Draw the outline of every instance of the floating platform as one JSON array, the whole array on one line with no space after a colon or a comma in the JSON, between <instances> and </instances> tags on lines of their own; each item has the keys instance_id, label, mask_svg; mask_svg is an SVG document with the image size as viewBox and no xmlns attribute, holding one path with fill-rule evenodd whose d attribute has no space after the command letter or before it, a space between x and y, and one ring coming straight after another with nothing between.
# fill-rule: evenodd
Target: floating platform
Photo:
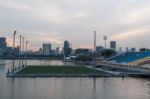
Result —
<instances>
[{"instance_id":1,"label":"floating platform","mask_svg":"<svg viewBox=\"0 0 150 99\"><path fill-rule=\"evenodd\" d=\"M28 66L24 68L19 70L16 72L9 74L7 74L7 77L113 77L114 75L107 73L103 71L97 70L93 68L89 68L84 66Z\"/></svg>"}]
</instances>

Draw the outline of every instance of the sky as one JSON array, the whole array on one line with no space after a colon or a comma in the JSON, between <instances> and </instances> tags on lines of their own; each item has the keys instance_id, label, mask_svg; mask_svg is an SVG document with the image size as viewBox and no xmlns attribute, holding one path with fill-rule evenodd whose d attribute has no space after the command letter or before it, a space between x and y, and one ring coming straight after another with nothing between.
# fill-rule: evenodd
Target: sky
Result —
<instances>
[{"instance_id":1,"label":"sky","mask_svg":"<svg viewBox=\"0 0 150 99\"><path fill-rule=\"evenodd\" d=\"M16 39L17 46L19 43L19 36L22 35L29 41L29 46L30 50L37 50L41 47L43 43L51 43L53 48L59 47L63 47L64 40L68 40L71 44L73 48L80 48L78 47L87 48L93 48L93 43L94 33L95 29L97 33L97 45L101 45L104 46L104 42L103 37L105 34L108 38L107 43L107 47L109 47L109 41L117 41L117 48L121 47L124 49L127 47L131 48L132 47L140 48L141 47L145 47L150 48L150 0L0 0L0 37L7 37L8 46L12 46L12 38L14 30L17 30Z\"/></svg>"}]
</instances>

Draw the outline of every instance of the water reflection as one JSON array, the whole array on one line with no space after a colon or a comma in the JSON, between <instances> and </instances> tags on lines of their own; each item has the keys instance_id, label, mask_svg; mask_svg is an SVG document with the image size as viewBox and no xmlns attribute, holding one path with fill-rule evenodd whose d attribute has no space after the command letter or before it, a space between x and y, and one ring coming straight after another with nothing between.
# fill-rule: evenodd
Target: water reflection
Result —
<instances>
[{"instance_id":1,"label":"water reflection","mask_svg":"<svg viewBox=\"0 0 150 99\"><path fill-rule=\"evenodd\" d=\"M7 60L3 60L5 61L0 61L0 99L150 99L150 81L149 79L129 78L54 78L6 78L5 75L7 68L11 68L13 61ZM36 60L28 60L26 64L31 65L37 64L38 65L45 64L50 65L57 63L57 65L62 64L60 65L64 64L60 61ZM15 65L20 66L16 64L22 64L18 62L20 61L15 61Z\"/></svg>"},{"instance_id":2,"label":"water reflection","mask_svg":"<svg viewBox=\"0 0 150 99\"><path fill-rule=\"evenodd\" d=\"M96 91L97 93L96 88L96 78L94 76L93 81L93 92L92 90L93 95L93 99L97 99L96 96L97 95Z\"/></svg>"}]
</instances>

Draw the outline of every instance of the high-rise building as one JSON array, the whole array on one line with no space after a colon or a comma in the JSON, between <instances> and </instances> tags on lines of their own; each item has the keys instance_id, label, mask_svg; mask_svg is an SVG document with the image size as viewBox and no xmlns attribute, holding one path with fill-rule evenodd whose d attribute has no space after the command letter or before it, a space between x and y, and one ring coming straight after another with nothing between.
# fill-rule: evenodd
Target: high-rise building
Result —
<instances>
[{"instance_id":1,"label":"high-rise building","mask_svg":"<svg viewBox=\"0 0 150 99\"><path fill-rule=\"evenodd\" d=\"M65 57L71 54L71 50L70 45L68 41L64 41L64 53Z\"/></svg>"},{"instance_id":2,"label":"high-rise building","mask_svg":"<svg viewBox=\"0 0 150 99\"><path fill-rule=\"evenodd\" d=\"M6 38L4 37L0 37L0 48L2 49L7 47Z\"/></svg>"},{"instance_id":3,"label":"high-rise building","mask_svg":"<svg viewBox=\"0 0 150 99\"><path fill-rule=\"evenodd\" d=\"M112 49L116 49L116 41L110 41L110 48Z\"/></svg>"},{"instance_id":4,"label":"high-rise building","mask_svg":"<svg viewBox=\"0 0 150 99\"><path fill-rule=\"evenodd\" d=\"M47 43L44 43L43 46L43 54L46 55L50 55L51 53L51 44Z\"/></svg>"}]
</instances>

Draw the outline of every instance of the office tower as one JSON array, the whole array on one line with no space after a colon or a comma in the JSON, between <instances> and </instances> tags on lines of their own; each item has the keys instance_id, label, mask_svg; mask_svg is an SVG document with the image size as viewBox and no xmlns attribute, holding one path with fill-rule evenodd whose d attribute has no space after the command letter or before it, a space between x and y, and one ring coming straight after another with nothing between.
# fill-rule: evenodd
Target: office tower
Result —
<instances>
[{"instance_id":1,"label":"office tower","mask_svg":"<svg viewBox=\"0 0 150 99\"><path fill-rule=\"evenodd\" d=\"M110 48L112 49L116 49L116 41L110 41Z\"/></svg>"},{"instance_id":2,"label":"office tower","mask_svg":"<svg viewBox=\"0 0 150 99\"><path fill-rule=\"evenodd\" d=\"M4 37L0 37L0 47L1 49L6 48L7 44L6 42L6 38Z\"/></svg>"},{"instance_id":3,"label":"office tower","mask_svg":"<svg viewBox=\"0 0 150 99\"><path fill-rule=\"evenodd\" d=\"M44 43L43 46L43 54L46 55L50 55L51 53L51 44L49 43Z\"/></svg>"},{"instance_id":4,"label":"office tower","mask_svg":"<svg viewBox=\"0 0 150 99\"><path fill-rule=\"evenodd\" d=\"M71 50L70 45L68 41L64 41L64 53L65 57L71 54Z\"/></svg>"}]
</instances>

